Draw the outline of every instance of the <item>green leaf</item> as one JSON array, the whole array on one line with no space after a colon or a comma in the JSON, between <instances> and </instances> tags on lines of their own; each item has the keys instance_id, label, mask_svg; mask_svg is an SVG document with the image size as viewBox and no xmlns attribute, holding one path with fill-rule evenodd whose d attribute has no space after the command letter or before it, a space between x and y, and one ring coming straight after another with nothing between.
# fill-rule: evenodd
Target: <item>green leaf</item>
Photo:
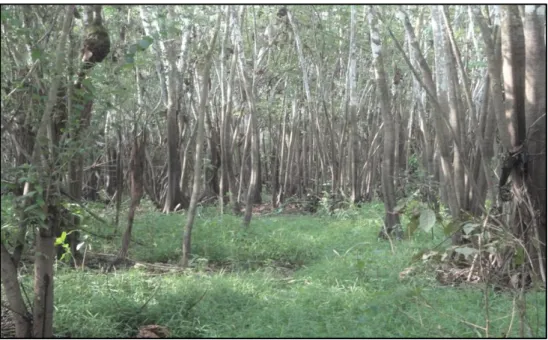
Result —
<instances>
[{"instance_id":1,"label":"green leaf","mask_svg":"<svg viewBox=\"0 0 548 340\"><path fill-rule=\"evenodd\" d=\"M137 51L138 51L139 47L137 44L132 44L129 48L129 50L128 54L132 56L134 56Z\"/></svg>"},{"instance_id":2,"label":"green leaf","mask_svg":"<svg viewBox=\"0 0 548 340\"><path fill-rule=\"evenodd\" d=\"M128 67L129 64L129 68L132 68L135 61L134 56L133 54L129 54L125 56L126 65L125 63L124 67Z\"/></svg>"},{"instance_id":3,"label":"green leaf","mask_svg":"<svg viewBox=\"0 0 548 340\"><path fill-rule=\"evenodd\" d=\"M463 230L466 235L468 235L474 230L481 225L477 224L478 223L467 223L463 226Z\"/></svg>"},{"instance_id":4,"label":"green leaf","mask_svg":"<svg viewBox=\"0 0 548 340\"><path fill-rule=\"evenodd\" d=\"M28 212L36 209L37 210L39 209L38 205L34 204L32 205L30 205L24 209L24 212Z\"/></svg>"},{"instance_id":5,"label":"green leaf","mask_svg":"<svg viewBox=\"0 0 548 340\"><path fill-rule=\"evenodd\" d=\"M69 253L66 251L66 248L65 251L62 255L60 259L60 261L64 261L65 259L66 258L67 258Z\"/></svg>"},{"instance_id":6,"label":"green leaf","mask_svg":"<svg viewBox=\"0 0 548 340\"><path fill-rule=\"evenodd\" d=\"M55 243L56 247L58 245L62 245L64 244L66 239L67 233L63 231L61 235L62 236L57 237Z\"/></svg>"},{"instance_id":7,"label":"green leaf","mask_svg":"<svg viewBox=\"0 0 548 340\"><path fill-rule=\"evenodd\" d=\"M426 209L421 212L420 218L420 222L419 226L423 231L428 232L434 227L436 220L435 212L430 209Z\"/></svg>"},{"instance_id":8,"label":"green leaf","mask_svg":"<svg viewBox=\"0 0 548 340\"><path fill-rule=\"evenodd\" d=\"M469 247L457 247L459 248L455 248L455 252L462 254L466 257L467 257L473 254L477 254L479 252L477 249Z\"/></svg>"},{"instance_id":9,"label":"green leaf","mask_svg":"<svg viewBox=\"0 0 548 340\"><path fill-rule=\"evenodd\" d=\"M149 36L146 36L137 43L142 51L146 50L152 43L153 42L153 38Z\"/></svg>"}]
</instances>

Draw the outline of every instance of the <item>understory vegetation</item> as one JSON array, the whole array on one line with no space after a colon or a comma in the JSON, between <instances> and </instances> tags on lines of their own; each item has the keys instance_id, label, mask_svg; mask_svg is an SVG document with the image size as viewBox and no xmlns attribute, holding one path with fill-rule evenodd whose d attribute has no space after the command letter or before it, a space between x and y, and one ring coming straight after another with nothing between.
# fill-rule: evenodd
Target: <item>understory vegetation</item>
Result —
<instances>
[{"instance_id":1,"label":"understory vegetation","mask_svg":"<svg viewBox=\"0 0 548 340\"><path fill-rule=\"evenodd\" d=\"M433 265L412 260L425 249L442 249L450 244L439 224L430 232L417 231L408 239L393 242L378 240L377 235L383 214L382 201L338 211L338 215L285 214L282 209L256 217L253 228L244 231L239 217L219 214L214 207L198 207L190 267L184 270L175 265L181 253L180 226L185 217L181 212L166 215L155 211L145 202L137 214L133 243L129 251L129 262L106 273L109 255L115 257L121 239L91 218L84 218L83 227L90 233L86 241L85 269L75 270L59 260L56 264L54 335L75 337L135 337L142 325L160 325L168 330L171 337L484 337L519 337L521 332L528 337L546 337L546 295L544 290L532 289L524 293L525 306L520 306L519 291L483 284L440 284ZM32 293L31 276L24 276L26 291ZM114 213L98 207L107 220ZM3 209L10 203L3 199ZM3 214L3 226L8 222Z\"/></svg>"},{"instance_id":2,"label":"understory vegetation","mask_svg":"<svg viewBox=\"0 0 548 340\"><path fill-rule=\"evenodd\" d=\"M1 319L1 337L29 338L78 337L168 338L173 337L398 337L516 337L523 338L546 337L547 219L546 184L546 5L292 5L288 4L192 5L2 4L0 73Z\"/></svg>"}]
</instances>

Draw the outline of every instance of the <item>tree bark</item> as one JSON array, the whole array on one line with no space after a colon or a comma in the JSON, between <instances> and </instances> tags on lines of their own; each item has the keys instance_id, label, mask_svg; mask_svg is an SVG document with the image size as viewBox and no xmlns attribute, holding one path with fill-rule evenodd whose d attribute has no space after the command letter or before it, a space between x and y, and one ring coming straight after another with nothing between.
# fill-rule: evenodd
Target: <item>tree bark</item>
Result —
<instances>
[{"instance_id":1,"label":"tree bark","mask_svg":"<svg viewBox=\"0 0 548 340\"><path fill-rule=\"evenodd\" d=\"M546 7L537 5L526 5L524 11L524 28L526 59L525 70L525 78L526 112L525 121L527 129L527 150L529 154L528 175L526 179L526 185L535 213L534 219L537 231L533 241L535 248L533 265L542 280L546 283L546 248L547 198L546 187L547 183L546 164L546 132L547 126L546 109L546 45L544 37L546 18Z\"/></svg>"},{"instance_id":2,"label":"tree bark","mask_svg":"<svg viewBox=\"0 0 548 340\"><path fill-rule=\"evenodd\" d=\"M15 337L20 338L30 338L32 333L32 316L27 309L21 290L17 270L17 265L3 243L0 244L1 250L1 274L2 284L5 291L5 295L9 306L12 311L12 316L14 320L15 328Z\"/></svg>"},{"instance_id":3,"label":"tree bark","mask_svg":"<svg viewBox=\"0 0 548 340\"><path fill-rule=\"evenodd\" d=\"M396 203L393 175L394 171L394 149L395 145L394 132L394 121L391 112L390 98L384 68L381 41L378 26L377 16L375 7L370 6L368 16L369 25L371 29L371 45L375 77L377 84L377 90L379 95L380 109L383 121L383 137L384 143L383 148L382 171L381 177L383 197L385 209L385 216L384 225L379 234L383 238L395 231L398 238L402 236L397 227L400 223L398 214L394 210Z\"/></svg>"},{"instance_id":4,"label":"tree bark","mask_svg":"<svg viewBox=\"0 0 548 340\"><path fill-rule=\"evenodd\" d=\"M47 222L36 231L36 253L34 267L34 290L33 323L32 336L39 338L51 338L53 334L53 276L54 272L53 267L55 255L55 229L59 224L55 195L58 191L57 185L49 185L48 178L41 178L44 186L44 202L43 206L44 212L48 218ZM45 110L37 134L36 142L33 150L32 161L33 166L43 175L49 173L50 165L55 164L51 158L54 153L54 141L60 136L55 136L52 113L57 100L59 86L62 76L62 67L65 55L65 46L70 29L75 5L68 5L66 9L62 32L59 38L56 53L53 78ZM27 182L26 187L30 187L30 183ZM43 145L44 141L48 144Z\"/></svg>"},{"instance_id":5,"label":"tree bark","mask_svg":"<svg viewBox=\"0 0 548 340\"><path fill-rule=\"evenodd\" d=\"M245 11L245 7L241 6L239 15L240 20L236 17L236 13L233 13L233 21L232 25L234 28L234 42L238 56L238 61L239 69L244 88L246 94L249 111L249 130L251 134L251 161L252 165L247 194L245 211L243 221L243 225L246 229L249 225L251 220L253 200L256 192L259 180L260 145L259 129L256 117L255 94L251 83L252 79L246 67L244 49L241 33L242 18Z\"/></svg>"},{"instance_id":6,"label":"tree bark","mask_svg":"<svg viewBox=\"0 0 548 340\"><path fill-rule=\"evenodd\" d=\"M146 131L146 129L143 133L142 137L135 136L132 147L129 167L130 169L130 179L131 201L130 208L128 214L128 222L127 227L122 238L122 244L121 249L115 262L126 258L128 253L131 239L132 228L136 210L138 207L144 191L143 178L145 163Z\"/></svg>"},{"instance_id":7,"label":"tree bark","mask_svg":"<svg viewBox=\"0 0 548 340\"><path fill-rule=\"evenodd\" d=\"M219 13L213 37L209 43L208 50L203 66L203 72L201 88L200 105L198 116L196 138L196 145L194 171L193 188L189 207L187 215L187 219L183 234L182 247L182 253L181 266L184 268L188 267L191 251L191 234L200 192L202 172L202 153L204 137L204 124L206 112L206 107L209 89L208 82L212 61L212 56L216 40L219 32L221 15Z\"/></svg>"}]
</instances>

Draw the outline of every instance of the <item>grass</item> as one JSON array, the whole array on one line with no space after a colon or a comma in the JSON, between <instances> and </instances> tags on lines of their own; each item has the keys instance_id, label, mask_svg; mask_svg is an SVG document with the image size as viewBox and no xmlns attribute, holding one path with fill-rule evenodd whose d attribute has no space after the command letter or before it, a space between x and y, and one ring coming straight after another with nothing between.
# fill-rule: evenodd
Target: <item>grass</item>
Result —
<instances>
[{"instance_id":1,"label":"grass","mask_svg":"<svg viewBox=\"0 0 548 340\"><path fill-rule=\"evenodd\" d=\"M435 273L419 266L415 274L401 280L398 273L411 265L411 258L418 250L438 244L443 240L442 231L432 234L416 233L412 240L394 242L394 251L389 242L377 240L383 209L381 203L372 203L336 217L325 216L273 215L253 218L249 231L241 231L241 219L230 215L219 216L212 208L200 209L193 233L193 270L162 275L141 269L120 270L108 275L89 270L81 271L68 270L59 265L55 283L55 334L77 337L134 337L141 325L154 324L166 326L174 337L419 337L485 337L485 331L471 324L483 327L485 323L484 289L480 287L442 287L435 279ZM136 216L133 234L135 239L144 245L131 244L129 257L136 261L176 263L180 258L182 229L186 221L183 214L164 215L144 210ZM508 331L512 319L513 297L509 292L497 292L489 289L490 337L499 337ZM527 293L527 315L532 337L546 337L546 295L544 291ZM91 235L92 251L114 253L120 245L119 237L110 242ZM508 336L519 337L519 320L517 310Z\"/></svg>"}]
</instances>

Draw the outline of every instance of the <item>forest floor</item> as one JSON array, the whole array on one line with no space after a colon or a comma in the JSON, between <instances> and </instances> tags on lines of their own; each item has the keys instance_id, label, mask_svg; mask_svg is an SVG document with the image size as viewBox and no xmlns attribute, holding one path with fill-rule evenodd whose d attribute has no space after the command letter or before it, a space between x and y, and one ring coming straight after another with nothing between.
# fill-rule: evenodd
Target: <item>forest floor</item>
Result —
<instances>
[{"instance_id":1,"label":"forest floor","mask_svg":"<svg viewBox=\"0 0 548 340\"><path fill-rule=\"evenodd\" d=\"M157 333L164 332L171 337L241 337L254 338L337 337L341 338L444 337L518 337L522 324L528 337L546 337L546 292L530 290L526 293L527 316L521 321L512 291L498 291L480 284L441 285L433 267L412 261L412 257L421 250L439 245L445 238L439 229L434 234L417 232L408 240L389 242L376 239L383 216L383 203L367 203L360 208L338 212L335 216L286 214L281 211L267 211L254 217L248 230L241 230L241 218L230 215L220 216L215 208L199 208L192 236L194 258L190 269L182 270L177 266L181 252L181 237L186 218L181 212L165 215L144 207L136 216L129 256L130 261L106 274L104 267L116 253L121 243L119 236L107 239L97 236L112 234L112 230L87 217L83 223L96 234L87 238L86 265L85 270L75 270L60 262L56 263L54 328L57 336L118 338L136 336L142 327ZM26 292L33 292L30 277L25 277ZM103 209L105 218L112 219L112 211ZM485 307L485 292L488 292L488 314ZM121 235L124 222L116 234Z\"/></svg>"}]
</instances>

